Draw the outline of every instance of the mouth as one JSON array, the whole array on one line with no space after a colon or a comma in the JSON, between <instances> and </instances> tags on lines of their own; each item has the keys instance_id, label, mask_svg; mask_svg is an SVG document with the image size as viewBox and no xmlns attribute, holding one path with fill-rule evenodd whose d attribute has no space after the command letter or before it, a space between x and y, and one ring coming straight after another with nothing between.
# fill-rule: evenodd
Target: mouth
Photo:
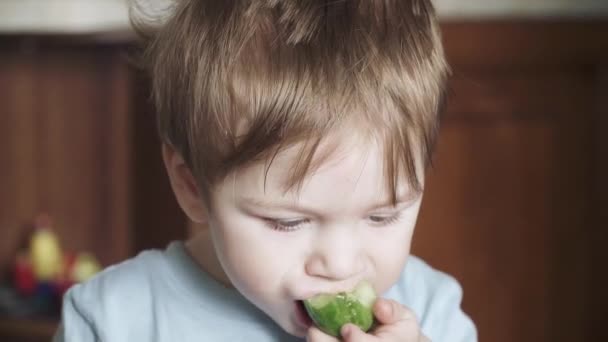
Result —
<instances>
[{"instance_id":1,"label":"mouth","mask_svg":"<svg viewBox=\"0 0 608 342\"><path fill-rule=\"evenodd\" d=\"M311 327L313 323L312 319L310 317L307 312L303 302L302 300L298 300L296 301L295 302L295 307L296 317L298 324L307 329Z\"/></svg>"}]
</instances>

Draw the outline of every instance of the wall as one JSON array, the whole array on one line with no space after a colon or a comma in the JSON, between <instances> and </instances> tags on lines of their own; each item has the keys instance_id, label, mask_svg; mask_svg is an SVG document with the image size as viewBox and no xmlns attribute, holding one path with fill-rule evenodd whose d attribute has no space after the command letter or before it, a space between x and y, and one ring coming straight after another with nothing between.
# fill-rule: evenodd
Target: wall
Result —
<instances>
[{"instance_id":1,"label":"wall","mask_svg":"<svg viewBox=\"0 0 608 342\"><path fill-rule=\"evenodd\" d=\"M129 31L128 11L125 0L1 0L0 5L0 32L77 32L81 33L102 32L120 32ZM441 17L448 20L455 18L467 18L472 19L494 17L535 17L556 16L560 17L593 16L608 16L608 1L601 0L467 0L433 0ZM169 0L138 0L150 2L155 9L164 8Z\"/></svg>"},{"instance_id":2,"label":"wall","mask_svg":"<svg viewBox=\"0 0 608 342\"><path fill-rule=\"evenodd\" d=\"M464 17L472 18L485 17L519 17L542 16L572 16L591 15L596 16L601 15L608 16L608 1L602 0L464 0L433 0L440 16L448 18L457 17L461 18Z\"/></svg>"}]
</instances>

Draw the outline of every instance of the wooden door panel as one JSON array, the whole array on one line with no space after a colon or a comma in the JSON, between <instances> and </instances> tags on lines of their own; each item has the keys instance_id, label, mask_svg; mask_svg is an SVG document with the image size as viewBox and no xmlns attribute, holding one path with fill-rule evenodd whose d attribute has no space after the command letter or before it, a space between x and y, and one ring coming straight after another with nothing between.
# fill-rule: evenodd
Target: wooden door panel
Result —
<instances>
[{"instance_id":1,"label":"wooden door panel","mask_svg":"<svg viewBox=\"0 0 608 342\"><path fill-rule=\"evenodd\" d=\"M129 175L129 77L126 62L118 50L47 46L21 48L6 40L0 52L0 98L2 113L0 157L2 166L0 204L0 227L3 227L0 240L0 261L7 266L29 231L28 225L38 213L45 212L53 217L56 229L66 250L77 251L87 250L96 253L105 264L116 262L128 256Z\"/></svg>"},{"instance_id":2,"label":"wooden door panel","mask_svg":"<svg viewBox=\"0 0 608 342\"><path fill-rule=\"evenodd\" d=\"M454 83L453 102L442 129L435 159L435 168L429 172L426 193L412 250L434 265L456 276L464 286L464 307L477 323L482 341L530 341L553 340L566 341L585 331L586 290L589 285L588 256L586 249L590 242L586 227L590 197L591 147L590 131L592 78L585 72L540 70L534 73L515 73L467 71L466 77Z\"/></svg>"}]
</instances>

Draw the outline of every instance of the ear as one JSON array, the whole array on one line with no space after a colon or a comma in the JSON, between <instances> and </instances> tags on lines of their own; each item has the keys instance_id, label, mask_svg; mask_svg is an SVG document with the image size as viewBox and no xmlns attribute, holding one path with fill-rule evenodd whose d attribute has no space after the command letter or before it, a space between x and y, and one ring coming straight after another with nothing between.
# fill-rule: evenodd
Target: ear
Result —
<instances>
[{"instance_id":1,"label":"ear","mask_svg":"<svg viewBox=\"0 0 608 342\"><path fill-rule=\"evenodd\" d=\"M162 154L164 162L172 188L178 203L187 216L195 223L202 223L206 222L208 217L206 207L195 180L190 169L186 164L181 155L172 147L166 144L162 144Z\"/></svg>"}]
</instances>

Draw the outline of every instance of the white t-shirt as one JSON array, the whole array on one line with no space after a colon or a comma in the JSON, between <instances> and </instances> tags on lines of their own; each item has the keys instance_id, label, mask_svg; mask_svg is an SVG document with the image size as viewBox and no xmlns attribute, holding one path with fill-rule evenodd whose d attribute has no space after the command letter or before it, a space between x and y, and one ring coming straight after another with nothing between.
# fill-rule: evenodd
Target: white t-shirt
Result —
<instances>
[{"instance_id":1,"label":"white t-shirt","mask_svg":"<svg viewBox=\"0 0 608 342\"><path fill-rule=\"evenodd\" d=\"M172 242L165 251L156 250L144 251L134 258L108 268L87 282L72 287L64 296L62 322L53 341L80 342L98 341L119 342L147 341L168 342L235 341L259 342L272 341L303 341L287 334L265 314L248 301L236 290L226 288L206 274L187 253L182 242ZM462 290L456 280L445 274L435 270L418 258L411 256L398 282L382 296L393 299L412 309L417 315L423 332L434 342L473 342L478 340L474 324L461 310Z\"/></svg>"}]
</instances>

